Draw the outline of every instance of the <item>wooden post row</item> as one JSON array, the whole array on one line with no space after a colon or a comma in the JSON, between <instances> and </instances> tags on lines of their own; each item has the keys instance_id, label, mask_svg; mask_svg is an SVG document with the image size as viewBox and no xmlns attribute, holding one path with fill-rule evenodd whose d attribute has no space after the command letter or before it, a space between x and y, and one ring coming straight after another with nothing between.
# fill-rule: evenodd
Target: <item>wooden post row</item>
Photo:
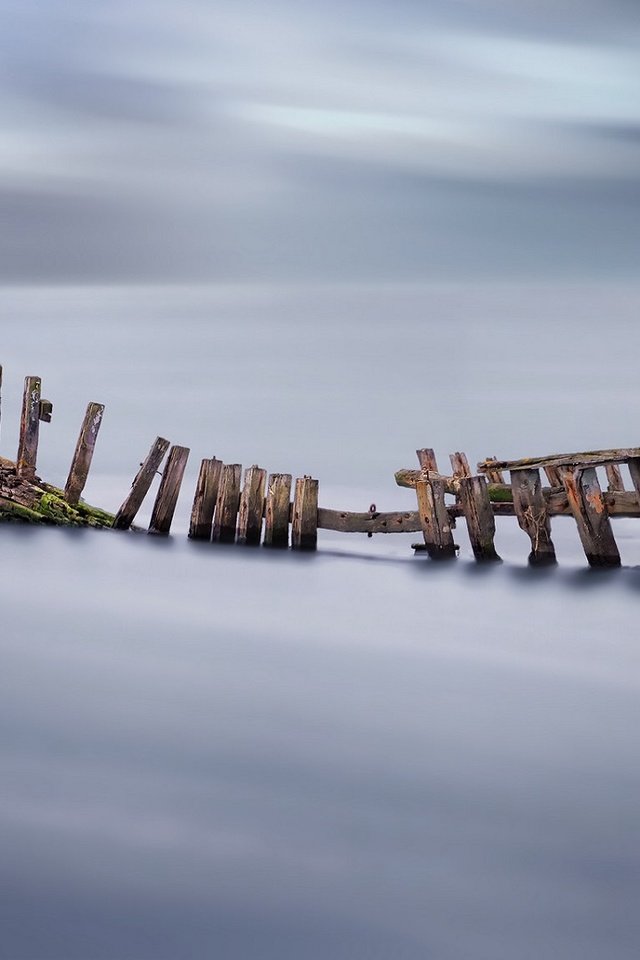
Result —
<instances>
[{"instance_id":1,"label":"wooden post row","mask_svg":"<svg viewBox=\"0 0 640 960\"><path fill-rule=\"evenodd\" d=\"M211 541L213 516L219 489L220 479L223 465L221 460L214 458L202 460L190 519L189 538Z\"/></svg>"},{"instance_id":2,"label":"wooden post row","mask_svg":"<svg viewBox=\"0 0 640 960\"><path fill-rule=\"evenodd\" d=\"M171 446L154 505L148 531L151 534L167 535L170 530L189 453L189 448L178 446Z\"/></svg>"},{"instance_id":3,"label":"wooden post row","mask_svg":"<svg viewBox=\"0 0 640 960\"><path fill-rule=\"evenodd\" d=\"M96 442L104 411L104 405L97 403L89 403L87 407L76 446L64 492L66 501L71 504L77 504L86 482L92 459Z\"/></svg>"},{"instance_id":4,"label":"wooden post row","mask_svg":"<svg viewBox=\"0 0 640 960\"><path fill-rule=\"evenodd\" d=\"M134 479L130 492L118 511L113 524L114 528L123 530L129 529L141 506L169 446L169 441L161 437L157 437Z\"/></svg>"}]
</instances>

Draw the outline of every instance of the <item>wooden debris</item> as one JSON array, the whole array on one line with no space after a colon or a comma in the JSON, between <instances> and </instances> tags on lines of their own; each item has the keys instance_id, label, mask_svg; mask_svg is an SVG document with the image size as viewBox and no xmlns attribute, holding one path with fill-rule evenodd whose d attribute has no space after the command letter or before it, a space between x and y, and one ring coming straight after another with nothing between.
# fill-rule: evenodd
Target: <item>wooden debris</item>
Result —
<instances>
[{"instance_id":1,"label":"wooden debris","mask_svg":"<svg viewBox=\"0 0 640 960\"><path fill-rule=\"evenodd\" d=\"M449 455L454 478L458 479L462 477L471 477L471 469L467 458L465 454L460 452L456 452Z\"/></svg>"},{"instance_id":2,"label":"wooden debris","mask_svg":"<svg viewBox=\"0 0 640 960\"><path fill-rule=\"evenodd\" d=\"M237 543L248 545L258 545L261 539L265 494L266 470L254 465L245 471L244 485L240 498Z\"/></svg>"},{"instance_id":3,"label":"wooden debris","mask_svg":"<svg viewBox=\"0 0 640 960\"><path fill-rule=\"evenodd\" d=\"M494 546L495 524L494 515L488 493L486 479L480 475L473 477L461 477L459 483L460 500L463 511L474 556L479 561L490 561L501 560Z\"/></svg>"},{"instance_id":4,"label":"wooden debris","mask_svg":"<svg viewBox=\"0 0 640 960\"><path fill-rule=\"evenodd\" d=\"M264 545L276 548L286 548L289 544L289 527L291 508L290 500L291 494L292 478L291 474L276 473L269 476L267 491L265 514L265 522Z\"/></svg>"},{"instance_id":5,"label":"wooden debris","mask_svg":"<svg viewBox=\"0 0 640 960\"><path fill-rule=\"evenodd\" d=\"M151 534L168 535L174 515L180 489L189 454L189 448L178 446L171 446L154 505L148 531Z\"/></svg>"},{"instance_id":6,"label":"wooden debris","mask_svg":"<svg viewBox=\"0 0 640 960\"><path fill-rule=\"evenodd\" d=\"M50 423L52 419L53 405L51 401L45 399L41 399L39 407L39 421L44 422Z\"/></svg>"},{"instance_id":7,"label":"wooden debris","mask_svg":"<svg viewBox=\"0 0 640 960\"><path fill-rule=\"evenodd\" d=\"M161 437L157 437L133 481L130 492L118 511L114 523L114 528L122 530L129 529L143 502L170 444L168 440Z\"/></svg>"},{"instance_id":8,"label":"wooden debris","mask_svg":"<svg viewBox=\"0 0 640 960\"><path fill-rule=\"evenodd\" d=\"M509 461L496 461L484 462L478 466L483 473L487 466L512 471L522 469L563 466L581 466L586 467L602 465L609 463L624 463L633 458L640 458L640 448L618 448L606 450L591 451L562 454L553 454L542 457L532 457Z\"/></svg>"},{"instance_id":9,"label":"wooden debris","mask_svg":"<svg viewBox=\"0 0 640 960\"><path fill-rule=\"evenodd\" d=\"M613 462L605 466L605 470L608 483L608 492L624 491L625 488L623 478L619 466Z\"/></svg>"},{"instance_id":10,"label":"wooden debris","mask_svg":"<svg viewBox=\"0 0 640 960\"><path fill-rule=\"evenodd\" d=\"M38 376L25 377L18 449L16 464L16 470L19 477L31 480L35 479L39 429L41 389L41 380Z\"/></svg>"},{"instance_id":11,"label":"wooden debris","mask_svg":"<svg viewBox=\"0 0 640 960\"><path fill-rule=\"evenodd\" d=\"M511 474L514 508L520 528L529 536L531 543L529 562L534 565L548 564L556 562L555 550L551 539L550 524L538 470L519 470Z\"/></svg>"},{"instance_id":12,"label":"wooden debris","mask_svg":"<svg viewBox=\"0 0 640 960\"><path fill-rule=\"evenodd\" d=\"M630 458L627 462L627 464L632 482L637 496L638 503L640 506L640 458Z\"/></svg>"},{"instance_id":13,"label":"wooden debris","mask_svg":"<svg viewBox=\"0 0 640 960\"><path fill-rule=\"evenodd\" d=\"M296 480L293 510L292 533L292 548L299 550L315 550L317 546L318 502L318 481L306 476Z\"/></svg>"},{"instance_id":14,"label":"wooden debris","mask_svg":"<svg viewBox=\"0 0 640 960\"><path fill-rule=\"evenodd\" d=\"M418 511L389 512L360 512L342 511L324 508L318 508L317 528L346 533L363 533L367 534L380 533L394 533L403 532L416 533L422 530Z\"/></svg>"},{"instance_id":15,"label":"wooden debris","mask_svg":"<svg viewBox=\"0 0 640 960\"><path fill-rule=\"evenodd\" d=\"M438 469L437 462L434 450L431 448L422 448L415 451L422 470L430 471L438 474Z\"/></svg>"},{"instance_id":16,"label":"wooden debris","mask_svg":"<svg viewBox=\"0 0 640 960\"><path fill-rule=\"evenodd\" d=\"M72 504L77 504L86 483L104 411L104 405L97 403L88 403L85 415L77 442L65 488L65 499Z\"/></svg>"},{"instance_id":17,"label":"wooden debris","mask_svg":"<svg viewBox=\"0 0 640 960\"><path fill-rule=\"evenodd\" d=\"M577 525L581 541L590 566L620 566L620 556L613 534L606 506L594 467L566 469L563 474L563 481L570 507Z\"/></svg>"},{"instance_id":18,"label":"wooden debris","mask_svg":"<svg viewBox=\"0 0 640 960\"><path fill-rule=\"evenodd\" d=\"M502 471L491 464L496 462L496 457L492 458L489 458L483 462L484 472L488 481L492 483L503 484L505 481ZM478 466L480 469L480 464Z\"/></svg>"},{"instance_id":19,"label":"wooden debris","mask_svg":"<svg viewBox=\"0 0 640 960\"><path fill-rule=\"evenodd\" d=\"M551 487L562 487L562 479L560 467L555 467L545 466L543 469Z\"/></svg>"},{"instance_id":20,"label":"wooden debris","mask_svg":"<svg viewBox=\"0 0 640 960\"><path fill-rule=\"evenodd\" d=\"M202 459L191 513L188 537L192 539L211 541L213 516L219 488L219 484L222 470L222 461L212 458L210 459Z\"/></svg>"},{"instance_id":21,"label":"wooden debris","mask_svg":"<svg viewBox=\"0 0 640 960\"><path fill-rule=\"evenodd\" d=\"M223 465L215 511L212 532L212 540L224 543L231 543L235 542L238 508L239 508L242 468L241 464L226 464Z\"/></svg>"},{"instance_id":22,"label":"wooden debris","mask_svg":"<svg viewBox=\"0 0 640 960\"><path fill-rule=\"evenodd\" d=\"M430 479L416 482L416 491L418 506L418 511L427 552L432 559L441 559L454 557L456 548L453 541L451 522L444 499L445 488L442 480Z\"/></svg>"}]
</instances>

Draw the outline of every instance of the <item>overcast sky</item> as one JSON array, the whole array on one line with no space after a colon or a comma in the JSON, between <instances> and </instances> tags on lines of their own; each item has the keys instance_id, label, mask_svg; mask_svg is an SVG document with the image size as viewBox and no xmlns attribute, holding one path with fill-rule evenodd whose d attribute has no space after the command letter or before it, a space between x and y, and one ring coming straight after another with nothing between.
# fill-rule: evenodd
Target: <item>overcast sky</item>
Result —
<instances>
[{"instance_id":1,"label":"overcast sky","mask_svg":"<svg viewBox=\"0 0 640 960\"><path fill-rule=\"evenodd\" d=\"M640 197L640 15L636 0L442 0L249 2L245 0L111 0L93 4L83 0L0 0L0 137L0 277L13 281L390 279L634 276L638 265Z\"/></svg>"}]
</instances>

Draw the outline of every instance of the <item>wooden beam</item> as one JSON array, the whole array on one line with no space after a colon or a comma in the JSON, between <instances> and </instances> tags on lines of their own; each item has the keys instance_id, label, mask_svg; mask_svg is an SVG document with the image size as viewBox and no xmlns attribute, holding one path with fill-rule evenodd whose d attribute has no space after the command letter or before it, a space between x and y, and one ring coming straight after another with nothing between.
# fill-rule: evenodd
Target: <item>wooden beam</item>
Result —
<instances>
[{"instance_id":1,"label":"wooden beam","mask_svg":"<svg viewBox=\"0 0 640 960\"><path fill-rule=\"evenodd\" d=\"M65 487L64 494L66 501L73 505L77 504L86 483L104 411L104 405L93 402L88 404L79 434Z\"/></svg>"},{"instance_id":2,"label":"wooden beam","mask_svg":"<svg viewBox=\"0 0 640 960\"><path fill-rule=\"evenodd\" d=\"M392 533L407 532L414 533L422 530L420 519L417 511L389 512L355 512L318 508L318 528L347 533Z\"/></svg>"},{"instance_id":3,"label":"wooden beam","mask_svg":"<svg viewBox=\"0 0 640 960\"><path fill-rule=\"evenodd\" d=\"M533 565L556 563L555 551L551 537L550 524L540 478L539 470L520 470L511 474L514 508L520 528L529 536L531 543L529 562Z\"/></svg>"},{"instance_id":4,"label":"wooden beam","mask_svg":"<svg viewBox=\"0 0 640 960\"><path fill-rule=\"evenodd\" d=\"M202 459L192 508L188 536L192 539L211 541L213 516L219 488L219 484L222 470L222 462L216 458Z\"/></svg>"},{"instance_id":5,"label":"wooden beam","mask_svg":"<svg viewBox=\"0 0 640 960\"><path fill-rule=\"evenodd\" d=\"M265 522L264 545L276 548L286 548L289 544L289 527L291 508L290 500L291 494L292 478L291 474L284 474L276 473L269 476L267 490L265 513Z\"/></svg>"},{"instance_id":6,"label":"wooden beam","mask_svg":"<svg viewBox=\"0 0 640 960\"><path fill-rule=\"evenodd\" d=\"M608 484L608 492L624 491L624 481L619 467L616 463L606 464L605 468Z\"/></svg>"},{"instance_id":7,"label":"wooden beam","mask_svg":"<svg viewBox=\"0 0 640 960\"><path fill-rule=\"evenodd\" d=\"M628 462L628 467L631 479L636 493L638 504L640 507L640 458L631 458Z\"/></svg>"},{"instance_id":8,"label":"wooden beam","mask_svg":"<svg viewBox=\"0 0 640 960\"><path fill-rule=\"evenodd\" d=\"M317 546L318 504L318 480L306 476L296 480L293 510L292 533L292 548L299 550L315 550Z\"/></svg>"},{"instance_id":9,"label":"wooden beam","mask_svg":"<svg viewBox=\"0 0 640 960\"><path fill-rule=\"evenodd\" d=\"M41 378L35 376L25 377L20 425L19 443L16 461L16 472L19 477L29 480L35 479L39 429L40 404L41 396Z\"/></svg>"},{"instance_id":10,"label":"wooden beam","mask_svg":"<svg viewBox=\"0 0 640 960\"><path fill-rule=\"evenodd\" d=\"M569 506L573 514L587 559L591 566L620 566L620 556L611 526L606 506L594 467L567 469L563 474L563 482L567 495Z\"/></svg>"},{"instance_id":11,"label":"wooden beam","mask_svg":"<svg viewBox=\"0 0 640 960\"><path fill-rule=\"evenodd\" d=\"M449 455L454 478L469 477L471 476L471 469L467 458L465 454L461 452L456 452Z\"/></svg>"},{"instance_id":12,"label":"wooden beam","mask_svg":"<svg viewBox=\"0 0 640 960\"><path fill-rule=\"evenodd\" d=\"M487 458L483 463L484 468L482 472L484 472L489 482L494 483L503 484L505 481L502 471L496 467L491 465L496 462L496 457L492 458ZM480 464L478 464L478 468L480 468Z\"/></svg>"},{"instance_id":13,"label":"wooden beam","mask_svg":"<svg viewBox=\"0 0 640 960\"><path fill-rule=\"evenodd\" d=\"M453 539L451 527L452 523L448 513L444 498L445 488L442 480L421 480L416 485L416 491L419 517L427 552L432 559L442 559L455 557L456 549Z\"/></svg>"},{"instance_id":14,"label":"wooden beam","mask_svg":"<svg viewBox=\"0 0 640 960\"><path fill-rule=\"evenodd\" d=\"M129 494L119 509L114 522L114 528L123 530L129 529L143 502L170 444L168 440L161 437L157 437L134 479Z\"/></svg>"},{"instance_id":15,"label":"wooden beam","mask_svg":"<svg viewBox=\"0 0 640 960\"><path fill-rule=\"evenodd\" d=\"M154 505L148 530L149 534L168 535L171 526L186 465L190 451L188 447L172 446L163 473Z\"/></svg>"},{"instance_id":16,"label":"wooden beam","mask_svg":"<svg viewBox=\"0 0 640 960\"><path fill-rule=\"evenodd\" d=\"M259 545L262 531L262 521L264 509L266 474L266 470L255 465L245 470L244 485L240 499L237 542L247 545Z\"/></svg>"},{"instance_id":17,"label":"wooden beam","mask_svg":"<svg viewBox=\"0 0 640 960\"><path fill-rule=\"evenodd\" d=\"M551 466L579 466L586 467L602 465L609 463L625 463L632 458L640 458L640 448L618 448L606 450L591 451L562 454L553 454L542 457L532 457L509 461L486 461L477 466L483 473L488 466L511 471L522 469L534 469Z\"/></svg>"},{"instance_id":18,"label":"wooden beam","mask_svg":"<svg viewBox=\"0 0 640 960\"><path fill-rule=\"evenodd\" d=\"M415 451L421 468L422 470L426 470L438 473L438 469L437 462L434 450L431 448L422 448Z\"/></svg>"},{"instance_id":19,"label":"wooden beam","mask_svg":"<svg viewBox=\"0 0 640 960\"><path fill-rule=\"evenodd\" d=\"M238 464L226 464L223 465L215 511L212 532L212 540L224 543L234 543L236 535L237 517L239 507L242 466Z\"/></svg>"},{"instance_id":20,"label":"wooden beam","mask_svg":"<svg viewBox=\"0 0 640 960\"><path fill-rule=\"evenodd\" d=\"M459 483L460 500L463 511L474 556L479 561L490 561L501 560L494 546L495 524L494 515L488 493L486 479L480 475L473 477L461 477Z\"/></svg>"}]
</instances>

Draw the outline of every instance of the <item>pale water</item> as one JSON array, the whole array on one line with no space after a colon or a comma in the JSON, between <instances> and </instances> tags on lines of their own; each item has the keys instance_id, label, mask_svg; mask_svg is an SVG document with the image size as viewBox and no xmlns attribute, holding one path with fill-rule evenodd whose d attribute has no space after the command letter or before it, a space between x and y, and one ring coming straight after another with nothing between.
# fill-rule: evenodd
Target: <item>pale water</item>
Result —
<instances>
[{"instance_id":1,"label":"pale water","mask_svg":"<svg viewBox=\"0 0 640 960\"><path fill-rule=\"evenodd\" d=\"M472 561L463 522L456 531L461 560L441 567L411 553L412 535L365 537L321 533L318 554L305 556L193 543L184 536L198 462L205 455L319 478L323 507L412 509L413 493L394 487L393 470L413 464L417 446L434 446L443 467L451 450L464 449L472 459L639 443L637 287L477 287L17 288L3 292L0 362L5 366L0 451L13 457L23 375L40 374L55 417L41 432L40 473L63 483L86 401L102 401L107 407L86 497L104 507L117 508L156 433L192 448L173 536L1 528L2 753L0 955L7 960L259 960L394 958L446 960L636 960L640 946L638 795L640 522L615 521L624 569L598 573L588 570L572 522L553 522L560 567L535 573L527 568L528 541L511 519L497 519L502 565L479 569Z\"/></svg>"}]
</instances>

